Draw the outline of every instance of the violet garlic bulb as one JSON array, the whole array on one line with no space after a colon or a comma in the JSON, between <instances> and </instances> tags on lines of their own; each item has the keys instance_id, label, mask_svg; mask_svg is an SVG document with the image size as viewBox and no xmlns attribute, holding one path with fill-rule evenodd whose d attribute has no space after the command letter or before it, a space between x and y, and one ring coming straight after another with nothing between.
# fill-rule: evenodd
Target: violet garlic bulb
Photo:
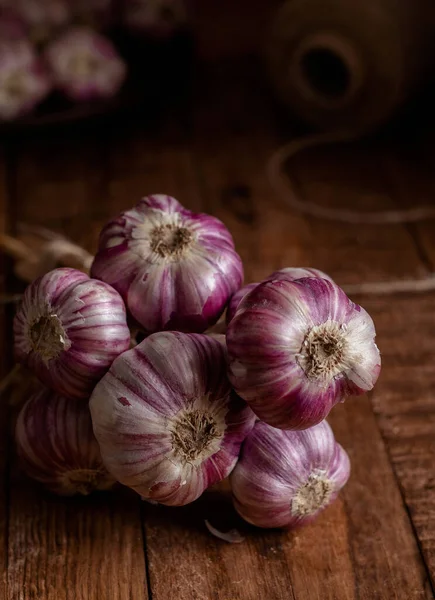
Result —
<instances>
[{"instance_id":1,"label":"violet garlic bulb","mask_svg":"<svg viewBox=\"0 0 435 600\"><path fill-rule=\"evenodd\" d=\"M358 395L372 389L380 372L380 354L375 342L375 329L372 319L364 309L353 303L339 287L330 281L318 278L304 278L292 281L286 279L267 281L259 285L244 298L228 327L226 336L229 356L229 377L237 393L247 401L260 419L273 426L283 429L303 429L318 423L326 417L333 406L349 395Z\"/></svg>"},{"instance_id":2,"label":"violet garlic bulb","mask_svg":"<svg viewBox=\"0 0 435 600\"><path fill-rule=\"evenodd\" d=\"M332 431L327 422L323 422L305 431L284 431L273 428L262 422L258 422L243 444L240 458L230 477L235 508L245 520L256 526L266 528L292 528L306 524L316 518L319 513L334 501L340 490L347 482L350 472L350 464L348 456L342 447L336 442Z\"/></svg>"},{"instance_id":3,"label":"violet garlic bulb","mask_svg":"<svg viewBox=\"0 0 435 600\"><path fill-rule=\"evenodd\" d=\"M32 478L40 482L50 490L60 495L88 494L95 490L106 490L111 488L115 482L103 465L98 445L92 430L92 424L87 403L73 402L56 394L45 388L31 397L21 410L16 425L15 436L18 454L25 472Z\"/></svg>"},{"instance_id":4,"label":"violet garlic bulb","mask_svg":"<svg viewBox=\"0 0 435 600\"><path fill-rule=\"evenodd\" d=\"M83 273L74 269L60 268L50 272L35 281L26 288L23 301L14 319L15 355L17 360L35 373L41 381L60 394L70 398L88 398L95 384L108 369L115 358L130 347L130 334L126 320L126 310L121 297L114 289L100 281L93 280Z\"/></svg>"},{"instance_id":5,"label":"violet garlic bulb","mask_svg":"<svg viewBox=\"0 0 435 600\"><path fill-rule=\"evenodd\" d=\"M223 311L230 296L240 287L243 277L242 261L235 250L232 236L220 220L205 214L196 214L184 208L175 199L165 195L152 195L140 201L134 209L125 212L108 224L101 233L98 252L91 270L93 276L110 284L121 293L133 317L149 333L166 329L196 332L202 332L216 323Z\"/></svg>"},{"instance_id":6,"label":"violet garlic bulb","mask_svg":"<svg viewBox=\"0 0 435 600\"><path fill-rule=\"evenodd\" d=\"M293 268L289 267L276 271L266 278L265 281L287 279L291 281L302 278L311 277L319 277L331 281L333 280L325 273L319 270L311 268ZM227 324L232 320L240 303L245 296L256 287L260 283L252 283L246 285L237 291L232 297L228 305L226 317Z\"/></svg>"},{"instance_id":7,"label":"violet garlic bulb","mask_svg":"<svg viewBox=\"0 0 435 600\"><path fill-rule=\"evenodd\" d=\"M37 43L45 43L58 31L69 24L72 18L70 2L67 0L6 0L6 4L10 4L12 8L26 24L28 28L30 38Z\"/></svg>"},{"instance_id":8,"label":"violet garlic bulb","mask_svg":"<svg viewBox=\"0 0 435 600\"><path fill-rule=\"evenodd\" d=\"M116 360L109 371L96 387L90 399L90 406L95 435L99 443L105 465L117 480L135 490L145 498L169 505L184 505L197 499L205 489L228 476L236 463L241 444L253 426L255 418L251 410L232 390L226 375L226 347L218 338L200 334L187 334L176 332L160 332L152 335Z\"/></svg>"},{"instance_id":9,"label":"violet garlic bulb","mask_svg":"<svg viewBox=\"0 0 435 600\"><path fill-rule=\"evenodd\" d=\"M117 52L111 41L89 28L83 27L75 27L67 31L54 40L46 49L45 56L56 86L69 98L74 101L88 101L113 97L119 91L126 77L126 65Z\"/></svg>"}]
</instances>

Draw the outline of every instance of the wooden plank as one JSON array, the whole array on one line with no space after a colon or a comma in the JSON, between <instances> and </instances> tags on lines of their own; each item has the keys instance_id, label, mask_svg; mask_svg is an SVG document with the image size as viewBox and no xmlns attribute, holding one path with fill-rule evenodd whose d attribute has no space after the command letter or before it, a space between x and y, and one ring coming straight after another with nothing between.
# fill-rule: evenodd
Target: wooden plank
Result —
<instances>
[{"instance_id":1,"label":"wooden plank","mask_svg":"<svg viewBox=\"0 0 435 600\"><path fill-rule=\"evenodd\" d=\"M399 311L408 317L398 322L391 313L387 301L383 305L383 317L378 324L378 330L388 346L384 354L385 373L374 396L374 405L383 435L387 441L391 458L418 536L419 541L433 581L435 574L435 491L434 482L435 432L435 411L433 397L435 374L433 363L433 349L435 341L435 327L433 317L433 293L419 298L395 298L395 314Z\"/></svg>"},{"instance_id":2,"label":"wooden plank","mask_svg":"<svg viewBox=\"0 0 435 600\"><path fill-rule=\"evenodd\" d=\"M339 440L349 452L353 466L353 476L337 503L313 525L296 533L254 531L241 525L232 512L224 492L207 493L200 502L180 510L147 506L146 535L153 600L165 600L169 598L253 600L259 598L308 600L341 599L378 599L432 598L425 570L388 456L368 399L358 399L334 410L331 422ZM233 85L238 78L223 81L213 72L214 83L200 89L207 100L198 106L195 115L195 160L198 170L204 204L207 210L222 218L232 231L246 267L247 280L257 280L278 267L293 265L319 266L337 273L351 242L349 234L338 226L330 235L324 223L316 223L291 213L274 195L265 177L265 160L276 147L277 139L258 99L258 88L241 90ZM204 530L203 517L224 531L236 523L247 535L243 545L229 545L214 539ZM398 250L413 253L413 269L417 260L410 238L401 231L393 256ZM336 249L337 262L325 256L328 238ZM212 89L229 90L213 100ZM323 246L317 246L319 236L323 236ZM362 235L375 236L367 231ZM389 233L393 239L397 232Z\"/></svg>"},{"instance_id":3,"label":"wooden plank","mask_svg":"<svg viewBox=\"0 0 435 600\"><path fill-rule=\"evenodd\" d=\"M61 500L45 494L20 475L12 464L10 484L9 567L8 599L67 600L144 600L148 598L139 498L130 494L97 495L88 499ZM104 162L104 145L94 141L94 135L79 138L54 137L44 142L36 141L21 145L17 158L15 181L17 192L17 205L15 211L18 219L56 229L90 248L96 243L92 222L108 218L105 202L107 186Z\"/></svg>"},{"instance_id":4,"label":"wooden plank","mask_svg":"<svg viewBox=\"0 0 435 600\"><path fill-rule=\"evenodd\" d=\"M7 403L3 401L2 395L0 394L0 477L2 484L0 494L0 597L6 598L7 592L7 550L8 506L7 479L8 475L7 463L8 455L8 414ZM6 147L0 147L0 232L6 232L7 228L8 193L7 188L7 178ZM0 379L4 377L10 365L10 359L8 351L8 337L6 319L6 306L0 303ZM0 252L0 295L6 293L7 262Z\"/></svg>"},{"instance_id":5,"label":"wooden plank","mask_svg":"<svg viewBox=\"0 0 435 600\"><path fill-rule=\"evenodd\" d=\"M324 268L342 282L377 276L420 273L425 272L411 239L403 228L386 229L384 242L371 227L358 228L357 235L342 226L330 226L292 214L273 194L264 174L265 161L278 142L254 88L217 98L213 106L212 86L203 92L208 101L196 116L194 153L189 139L181 135L146 139L141 132L110 135L96 148L90 140L83 156L83 141L67 148L53 141L46 151L28 147L21 149L17 174L21 218L46 224L44 211L30 205L35 198L47 203L48 222L94 249L99 225L110 215L133 204L143 194L159 191L171 193L194 210L206 209L216 214L230 226L247 267L247 279L255 280L284 265L305 264ZM261 532L242 525L230 508L226 490L208 492L200 502L181 510L143 505L150 587L154 600L190 599L364 599L404 599L433 597L385 446L367 399L358 399L335 409L331 421L338 438L352 456L353 476L340 498L315 524L297 533ZM146 598L144 562L137 501L128 495L98 496L88 501L66 501L49 498L14 474L11 481L10 568L8 598L69 599ZM403 313L410 304L394 305L385 300L371 299L363 302L376 318L386 367L374 399L376 410L384 416L387 398L393 426L407 427L408 442L396 456L388 439L388 445L401 486L412 471L400 472L399 463L407 459L419 430L432 435L431 417L426 429L410 428L409 411L400 419L415 389L424 412L429 404L429 384L431 337L422 338L430 318L428 306L414 305L421 316L419 347L414 339L409 352L403 350L403 333L411 334L411 325L403 327ZM353 192L356 180L372 178L364 173L349 181L346 191L333 198L325 178L338 163L346 173L341 158L325 167L325 157L319 156L317 167L313 158L297 165L304 193L327 202L360 202L360 194ZM242 529L247 539L243 545L228 545L213 538L203 527L204 517L223 530L234 525ZM403 389L401 370L408 360L415 369L410 381L426 377L420 386ZM391 206L389 188L372 191L372 205ZM55 172L49 167L52 154L57 155ZM420 505L416 514L423 518L425 508ZM430 493L426 512L433 510ZM427 353L421 368L420 351ZM416 352L417 362L411 362L411 353ZM111 152L101 150L110 142ZM222 89L220 78L213 85ZM415 465L421 464L417 453Z\"/></svg>"},{"instance_id":6,"label":"wooden plank","mask_svg":"<svg viewBox=\"0 0 435 600\"><path fill-rule=\"evenodd\" d=\"M435 371L433 364L433 350L435 342L435 325L433 317L434 292L417 296L407 295L395 297L380 302L373 299L368 300L370 305L376 302L378 312L383 316L379 319L378 330L386 341L384 349L384 363L387 367L374 396L374 406L383 435L387 441L391 458L402 488L404 498L410 512L423 554L434 582L435 578L435 493L433 468L435 453L435 412L433 398ZM433 178L434 155L431 135L428 139L415 139L411 142L406 138L390 146L382 164L384 172L388 174L391 188L400 208L406 209L426 205L434 207L433 199L435 190ZM422 263L433 272L435 262L435 246L433 234L434 220L406 226L416 241ZM394 311L390 310L394 302Z\"/></svg>"}]
</instances>

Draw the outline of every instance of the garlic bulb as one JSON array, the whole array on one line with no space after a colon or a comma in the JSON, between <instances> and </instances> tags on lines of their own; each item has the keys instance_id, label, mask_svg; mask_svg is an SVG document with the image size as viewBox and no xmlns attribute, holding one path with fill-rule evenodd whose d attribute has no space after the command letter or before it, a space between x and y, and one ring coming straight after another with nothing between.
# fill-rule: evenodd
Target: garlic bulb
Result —
<instances>
[{"instance_id":1,"label":"garlic bulb","mask_svg":"<svg viewBox=\"0 0 435 600\"><path fill-rule=\"evenodd\" d=\"M45 389L31 397L21 410L16 425L15 436L18 453L25 471L30 477L40 482L52 491L60 495L88 494L95 490L106 490L112 487L116 481L108 473L102 462L98 444L93 434L88 404L79 402L73 402Z\"/></svg>"},{"instance_id":2,"label":"garlic bulb","mask_svg":"<svg viewBox=\"0 0 435 600\"><path fill-rule=\"evenodd\" d=\"M259 527L270 528L283 527L290 528L306 524L312 520L337 497L339 491L347 482L350 472L350 464L348 456L342 447L336 442L332 431L327 422L323 422L305 431L284 431L273 428L264 423L258 422L243 444L241 456L230 477L235 507L241 516L250 523Z\"/></svg>"},{"instance_id":3,"label":"garlic bulb","mask_svg":"<svg viewBox=\"0 0 435 600\"><path fill-rule=\"evenodd\" d=\"M265 279L266 281L273 280L287 279L291 281L302 278L311 277L319 277L331 281L333 280L325 273L319 270L311 268L290 268L284 268L273 273ZM232 320L241 301L246 295L256 287L260 283L252 283L246 285L237 291L232 297L228 305L226 317L227 324Z\"/></svg>"},{"instance_id":4,"label":"garlic bulb","mask_svg":"<svg viewBox=\"0 0 435 600\"><path fill-rule=\"evenodd\" d=\"M24 39L14 39L18 32L13 32L12 25L8 33L9 39L0 41L0 121L9 121L28 114L45 98L51 89L51 83L46 71L30 43Z\"/></svg>"},{"instance_id":5,"label":"garlic bulb","mask_svg":"<svg viewBox=\"0 0 435 600\"><path fill-rule=\"evenodd\" d=\"M126 311L121 297L114 289L100 281L93 280L83 273L74 269L60 268L52 271L38 279L27 287L22 304L14 318L15 355L17 360L31 369L41 381L60 394L72 398L87 398L95 385L108 369L115 358L130 347L130 334L126 320Z\"/></svg>"},{"instance_id":6,"label":"garlic bulb","mask_svg":"<svg viewBox=\"0 0 435 600\"><path fill-rule=\"evenodd\" d=\"M175 199L165 195L153 195L141 200L135 208L123 213L104 228L100 236L99 249L91 270L93 276L111 285L121 293L133 317L149 333L166 329L197 332L201 332L216 323L223 311L230 296L240 287L243 277L243 269L241 259L235 251L231 235L225 226L216 218L203 214L196 214L182 207Z\"/></svg>"},{"instance_id":7,"label":"garlic bulb","mask_svg":"<svg viewBox=\"0 0 435 600\"><path fill-rule=\"evenodd\" d=\"M348 395L358 395L372 389L380 373L380 354L375 342L375 329L372 319L364 309L352 302L339 287L330 281L318 278L305 278L292 281L287 279L267 281L258 286L243 300L228 327L226 336L230 361L229 372L230 379L238 394L246 400L260 419L273 426L284 429L303 429L318 423L326 417L332 407Z\"/></svg>"},{"instance_id":8,"label":"garlic bulb","mask_svg":"<svg viewBox=\"0 0 435 600\"><path fill-rule=\"evenodd\" d=\"M56 86L70 99L76 101L87 101L104 98L110 98L118 92L126 77L126 66L110 40L90 29L85 27L78 27L68 30L49 45L45 53L46 60Z\"/></svg>"},{"instance_id":9,"label":"garlic bulb","mask_svg":"<svg viewBox=\"0 0 435 600\"><path fill-rule=\"evenodd\" d=\"M145 498L169 505L184 505L197 499L206 488L228 476L236 463L241 444L253 426L255 417L249 407L232 391L226 375L226 349L220 339L201 334L185 334L177 332L160 332L152 335L138 345L115 360L110 370L96 386L90 400L90 406L95 435L99 443L105 465L117 480L135 490Z\"/></svg>"}]
</instances>

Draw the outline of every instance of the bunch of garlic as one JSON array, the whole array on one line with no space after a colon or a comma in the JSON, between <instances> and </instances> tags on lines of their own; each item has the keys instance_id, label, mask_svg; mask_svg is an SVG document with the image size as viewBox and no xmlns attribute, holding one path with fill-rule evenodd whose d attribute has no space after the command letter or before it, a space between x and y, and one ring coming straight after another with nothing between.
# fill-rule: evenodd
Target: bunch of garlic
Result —
<instances>
[{"instance_id":1,"label":"bunch of garlic","mask_svg":"<svg viewBox=\"0 0 435 600\"><path fill-rule=\"evenodd\" d=\"M230 475L235 508L246 521L261 527L293 527L310 521L334 500L350 475L350 460L324 419L334 405L353 395L372 389L381 369L373 322L365 310L351 301L329 276L315 269L290 268L275 272L262 282L242 287L243 267L230 233L218 219L205 214L193 214L168 195L155 195L142 199L136 207L119 215L103 228L90 277L73 269L55 269L29 285L14 321L16 359L32 370L49 389L28 400L19 418L15 437L26 472L60 494L109 488L115 480L131 488L146 499L177 507L194 501L210 486ZM227 309L227 336L207 333ZM131 347L127 316L142 332L143 341Z\"/></svg>"}]
</instances>

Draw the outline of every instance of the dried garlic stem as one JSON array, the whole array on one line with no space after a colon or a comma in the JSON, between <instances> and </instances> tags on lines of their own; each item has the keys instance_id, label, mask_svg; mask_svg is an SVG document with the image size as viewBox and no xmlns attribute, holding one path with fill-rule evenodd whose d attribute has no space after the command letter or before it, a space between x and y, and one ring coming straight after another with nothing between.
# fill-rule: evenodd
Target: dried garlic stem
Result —
<instances>
[{"instance_id":1,"label":"dried garlic stem","mask_svg":"<svg viewBox=\"0 0 435 600\"><path fill-rule=\"evenodd\" d=\"M0 234L0 247L15 260L14 270L17 277L25 281L30 282L59 266L74 268L88 274L94 257L83 248L77 245L60 235L45 229L21 224L20 229L23 233L35 236L37 243L37 249L21 240L4 234Z\"/></svg>"}]
</instances>

